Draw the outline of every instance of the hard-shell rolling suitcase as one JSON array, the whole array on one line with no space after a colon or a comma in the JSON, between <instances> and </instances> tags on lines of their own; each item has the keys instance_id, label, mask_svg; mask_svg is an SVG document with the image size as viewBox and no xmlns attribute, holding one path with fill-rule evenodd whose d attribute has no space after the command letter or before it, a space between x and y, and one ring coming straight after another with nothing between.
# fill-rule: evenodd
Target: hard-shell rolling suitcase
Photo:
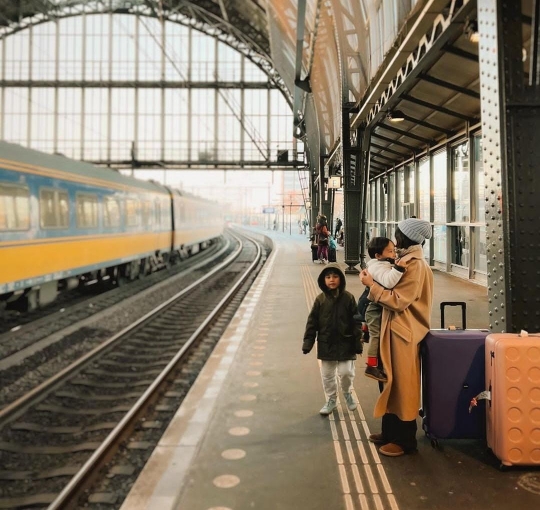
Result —
<instances>
[{"instance_id":1,"label":"hard-shell rolling suitcase","mask_svg":"<svg viewBox=\"0 0 540 510\"><path fill-rule=\"evenodd\" d=\"M540 466L540 334L529 334L523 331L519 334L490 334L486 340L485 364L487 397L486 410L487 432L487 444L501 462L501 468L513 465L531 465Z\"/></svg>"},{"instance_id":2,"label":"hard-shell rolling suitcase","mask_svg":"<svg viewBox=\"0 0 540 510\"><path fill-rule=\"evenodd\" d=\"M422 406L423 428L426 434L432 441L432 445L436 446L439 439L485 439L485 421L482 413L472 414L468 412L470 400L483 388L485 378L484 365L484 343L489 330L466 330L466 304L462 302L441 302L441 328L444 328L444 311L447 306L462 306L462 330L452 329L430 330L421 345L422 361Z\"/></svg>"},{"instance_id":3,"label":"hard-shell rolling suitcase","mask_svg":"<svg viewBox=\"0 0 540 510\"><path fill-rule=\"evenodd\" d=\"M314 262L318 260L318 254L317 256L318 250L318 245L311 245L312 257L312 261Z\"/></svg>"},{"instance_id":4,"label":"hard-shell rolling suitcase","mask_svg":"<svg viewBox=\"0 0 540 510\"><path fill-rule=\"evenodd\" d=\"M335 262L337 261L336 256L336 249L334 248L329 248L328 253L328 261L331 262Z\"/></svg>"}]
</instances>

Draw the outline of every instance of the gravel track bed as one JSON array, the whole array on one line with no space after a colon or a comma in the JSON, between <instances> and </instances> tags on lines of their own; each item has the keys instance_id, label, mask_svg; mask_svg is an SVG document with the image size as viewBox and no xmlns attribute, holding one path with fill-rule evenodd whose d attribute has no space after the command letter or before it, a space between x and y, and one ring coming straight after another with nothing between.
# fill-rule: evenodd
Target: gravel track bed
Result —
<instances>
[{"instance_id":1,"label":"gravel track bed","mask_svg":"<svg viewBox=\"0 0 540 510\"><path fill-rule=\"evenodd\" d=\"M0 331L0 360L46 337L87 318L159 283L167 280L212 256L223 244L218 243L201 253L174 266L167 270L162 270L120 287L106 289L101 286L101 292L97 285L85 291L74 291L69 297L61 296L61 304L54 303L43 309L32 311L26 316L20 317L21 328L13 332L8 332L4 329ZM66 308L66 304L72 305Z\"/></svg>"}]
</instances>

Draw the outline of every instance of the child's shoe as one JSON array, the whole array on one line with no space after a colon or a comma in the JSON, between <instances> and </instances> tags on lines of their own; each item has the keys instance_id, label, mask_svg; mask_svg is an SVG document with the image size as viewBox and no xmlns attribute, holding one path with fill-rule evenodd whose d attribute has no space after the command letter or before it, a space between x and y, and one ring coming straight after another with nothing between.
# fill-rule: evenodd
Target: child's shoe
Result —
<instances>
[{"instance_id":1,"label":"child's shoe","mask_svg":"<svg viewBox=\"0 0 540 510\"><path fill-rule=\"evenodd\" d=\"M336 400L331 398L330 398L324 406L319 411L321 415L326 416L331 414L337 406Z\"/></svg>"},{"instance_id":2,"label":"child's shoe","mask_svg":"<svg viewBox=\"0 0 540 510\"><path fill-rule=\"evenodd\" d=\"M344 396L347 406L350 411L354 411L357 407L357 403L356 403L352 394L353 393L344 393Z\"/></svg>"},{"instance_id":3,"label":"child's shoe","mask_svg":"<svg viewBox=\"0 0 540 510\"><path fill-rule=\"evenodd\" d=\"M387 377L385 373L378 367L374 366L367 366L365 370L365 375L370 378L374 379L381 382L387 382Z\"/></svg>"}]
</instances>

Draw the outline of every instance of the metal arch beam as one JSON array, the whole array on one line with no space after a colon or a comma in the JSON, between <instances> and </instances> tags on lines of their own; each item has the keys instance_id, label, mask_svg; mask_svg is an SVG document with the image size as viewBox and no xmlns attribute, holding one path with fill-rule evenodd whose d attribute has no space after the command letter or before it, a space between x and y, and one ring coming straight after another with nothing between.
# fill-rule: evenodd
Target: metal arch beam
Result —
<instances>
[{"instance_id":1,"label":"metal arch beam","mask_svg":"<svg viewBox=\"0 0 540 510\"><path fill-rule=\"evenodd\" d=\"M193 28L211 37L215 38L239 52L264 72L280 91L291 108L293 104L293 99L291 93L278 73L274 68L270 57L263 51L255 51L254 47L258 49L258 45L247 37L235 27L226 23L218 17L214 17L215 26L209 22L199 20L179 12L163 12L163 19L174 23ZM84 3L65 5L58 4L46 14L35 15L24 18L17 22L4 27L0 27L0 37L5 37L33 26L59 19L80 16L84 14L90 15L95 14L102 14L118 12L118 7L113 8L109 4L105 5L101 0L91 0ZM159 15L145 3L134 6L129 4L130 8L126 10L126 14L142 15L154 18ZM229 27L233 32L229 31Z\"/></svg>"}]
</instances>

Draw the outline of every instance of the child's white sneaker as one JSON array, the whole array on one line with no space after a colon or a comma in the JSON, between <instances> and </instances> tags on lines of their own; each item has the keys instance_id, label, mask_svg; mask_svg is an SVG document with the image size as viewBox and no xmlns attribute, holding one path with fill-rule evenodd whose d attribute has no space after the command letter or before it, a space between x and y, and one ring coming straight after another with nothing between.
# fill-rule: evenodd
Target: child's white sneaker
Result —
<instances>
[{"instance_id":1,"label":"child's white sneaker","mask_svg":"<svg viewBox=\"0 0 540 510\"><path fill-rule=\"evenodd\" d=\"M356 403L352 394L353 393L344 393L345 400L348 408L350 411L354 411L357 407L357 403Z\"/></svg>"},{"instance_id":2,"label":"child's white sneaker","mask_svg":"<svg viewBox=\"0 0 540 510\"><path fill-rule=\"evenodd\" d=\"M331 398L330 398L324 406L319 411L321 415L326 416L331 414L337 406L336 400Z\"/></svg>"}]
</instances>

